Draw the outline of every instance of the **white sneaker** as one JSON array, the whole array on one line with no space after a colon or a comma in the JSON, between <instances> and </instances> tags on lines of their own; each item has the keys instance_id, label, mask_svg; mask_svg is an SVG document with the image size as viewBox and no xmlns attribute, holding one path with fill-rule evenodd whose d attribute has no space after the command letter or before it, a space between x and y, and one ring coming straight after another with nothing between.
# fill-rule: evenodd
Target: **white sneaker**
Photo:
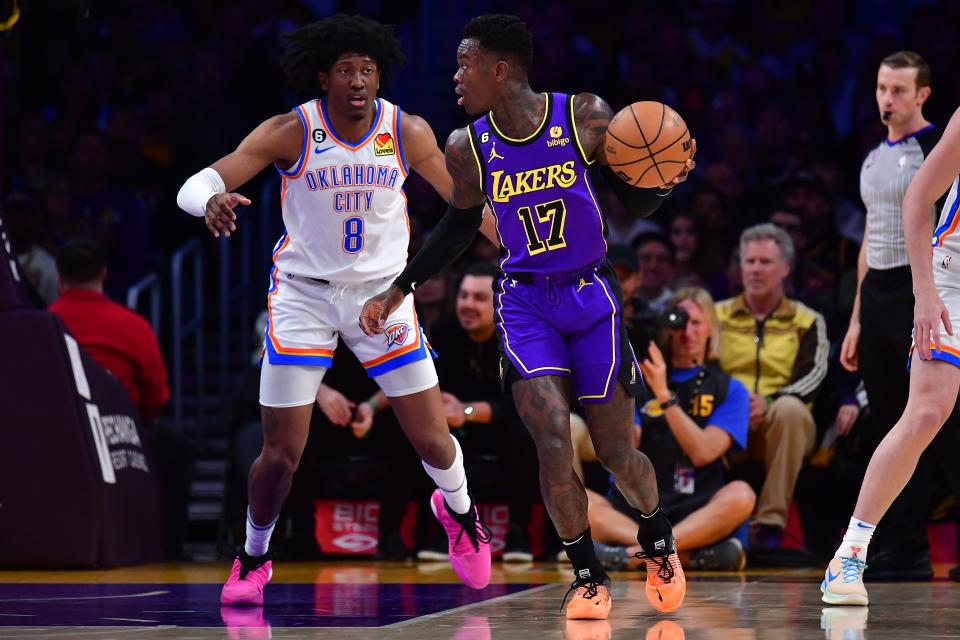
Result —
<instances>
[{"instance_id":1,"label":"white sneaker","mask_svg":"<svg viewBox=\"0 0 960 640\"><path fill-rule=\"evenodd\" d=\"M857 558L842 558L834 557L828 565L824 579L821 584L822 601L828 604L837 605L843 605L864 606L868 604L868 595L863 582L863 575L867 565Z\"/></svg>"}]
</instances>

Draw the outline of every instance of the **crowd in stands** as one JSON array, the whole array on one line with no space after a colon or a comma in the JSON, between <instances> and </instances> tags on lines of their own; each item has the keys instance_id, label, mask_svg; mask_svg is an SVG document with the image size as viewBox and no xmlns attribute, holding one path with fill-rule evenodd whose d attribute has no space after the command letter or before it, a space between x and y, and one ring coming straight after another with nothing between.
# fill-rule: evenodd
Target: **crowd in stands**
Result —
<instances>
[{"instance_id":1,"label":"crowd in stands","mask_svg":"<svg viewBox=\"0 0 960 640\"><path fill-rule=\"evenodd\" d=\"M697 169L651 219L632 219L610 192L599 194L608 213L609 257L620 277L635 348L653 382L638 414L638 447L677 459L663 474L660 491L685 497L676 514L677 541L705 566L743 566L730 545L777 548L784 544L792 504L798 502L809 549L829 555L845 522L817 523L819 513L849 513L871 447L857 438L857 424L869 419L869 399L857 398L858 378L836 365L856 291L857 254L865 226L857 179L863 159L886 135L875 101L876 66L889 53L907 48L921 53L932 67L932 93L924 114L941 127L960 100L952 72L960 66L960 4L933 0L865 0L797 2L712 0L675 4L611 0L566 4L530 0L488 7L524 17L535 36L531 85L538 90L598 93L616 109L636 100L659 100L676 107L697 139ZM6 140L0 175L3 217L38 306L59 308L91 293L59 292L56 256L78 237L93 240L100 249L108 278L99 282L106 296L120 302L131 283L164 264L171 251L187 239L206 234L201 223L176 210L175 193L182 181L264 119L299 103L278 69L283 32L336 11L360 12L394 24L410 60L382 94L430 121L442 144L451 128L466 123L453 95L454 51L471 2L440 15L423 15L434 4L303 0L192 1L92 3L83 15L79 4L41 3L25 8L22 21L0 46L6 101L2 114ZM508 398L500 395L492 290L496 277L497 247L479 238L454 269L417 288L418 315L435 349L447 418L471 465L492 465L490 480L470 481L483 499L510 503L509 551L526 560L531 551L526 529L538 494L535 451ZM378 460L370 476L388 477L381 515L382 557L413 555L395 535L405 504L430 492L383 396L344 350L322 388L303 471L361 459ZM414 176L408 184L413 253L444 210L443 202ZM629 518L603 474L587 469L592 517ZM733 519L686 544L683 522L718 504ZM805 508L805 486L818 486L842 464L845 489L819 499L837 504ZM251 462L258 448L255 430L239 434L238 465ZM710 361L683 360L679 343L692 331ZM603 538L613 563L628 543L613 525ZM156 415L166 387L139 397L146 419ZM685 328L664 330L662 318L680 306L688 310ZM368 489L344 484L318 489L325 495L359 496ZM644 410L676 393L682 413ZM709 383L718 406L694 405ZM293 496L288 509L308 509L312 495ZM424 525L417 542L428 550L435 535ZM722 425L704 422L725 403ZM242 192L257 197L266 174Z\"/></svg>"}]
</instances>

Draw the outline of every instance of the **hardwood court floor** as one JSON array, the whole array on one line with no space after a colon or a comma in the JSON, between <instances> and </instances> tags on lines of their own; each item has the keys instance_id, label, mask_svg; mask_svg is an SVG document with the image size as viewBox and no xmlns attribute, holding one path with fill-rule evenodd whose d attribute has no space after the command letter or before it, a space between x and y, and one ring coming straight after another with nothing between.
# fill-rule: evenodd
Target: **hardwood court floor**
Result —
<instances>
[{"instance_id":1,"label":"hardwood court floor","mask_svg":"<svg viewBox=\"0 0 960 640\"><path fill-rule=\"evenodd\" d=\"M173 564L94 572L34 571L0 572L0 639L94 638L105 640L161 639L170 640L310 639L531 640L602 640L759 639L960 638L960 586L941 579L926 584L870 584L871 607L829 607L820 602L818 584L822 574L813 570L751 571L741 574L690 574L685 605L673 614L657 614L646 601L642 581L637 574L616 574L613 590L614 608L609 622L566 623L559 608L570 578L568 567L554 564L527 565L508 569L496 562L492 585L480 592L462 587L447 565L414 565L362 562L344 563L279 563L267 592L267 605L261 609L221 609L217 598L227 565Z\"/></svg>"}]
</instances>

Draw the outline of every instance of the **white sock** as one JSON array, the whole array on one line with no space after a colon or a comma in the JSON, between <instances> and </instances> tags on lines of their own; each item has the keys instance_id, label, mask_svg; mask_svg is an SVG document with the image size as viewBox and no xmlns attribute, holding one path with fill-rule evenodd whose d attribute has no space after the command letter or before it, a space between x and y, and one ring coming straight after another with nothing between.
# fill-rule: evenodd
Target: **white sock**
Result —
<instances>
[{"instance_id":1,"label":"white sock","mask_svg":"<svg viewBox=\"0 0 960 640\"><path fill-rule=\"evenodd\" d=\"M839 557L856 558L865 562L867 557L867 552L868 546L876 527L876 524L870 524L860 520L855 517L851 517L849 524L842 541L834 557Z\"/></svg>"},{"instance_id":2,"label":"white sock","mask_svg":"<svg viewBox=\"0 0 960 640\"><path fill-rule=\"evenodd\" d=\"M433 480L444 496L447 503L452 510L459 514L466 514L470 507L470 498L467 492L467 481L463 464L462 450L457 440L451 435L456 451L455 458L452 465L447 469L443 470L434 468L423 460L422 464L426 472Z\"/></svg>"},{"instance_id":3,"label":"white sock","mask_svg":"<svg viewBox=\"0 0 960 640\"><path fill-rule=\"evenodd\" d=\"M277 521L276 519L268 525L264 526L257 525L253 522L248 506L246 521L246 532L245 551L248 556L257 557L264 555L267 551L269 546L269 542Z\"/></svg>"}]
</instances>

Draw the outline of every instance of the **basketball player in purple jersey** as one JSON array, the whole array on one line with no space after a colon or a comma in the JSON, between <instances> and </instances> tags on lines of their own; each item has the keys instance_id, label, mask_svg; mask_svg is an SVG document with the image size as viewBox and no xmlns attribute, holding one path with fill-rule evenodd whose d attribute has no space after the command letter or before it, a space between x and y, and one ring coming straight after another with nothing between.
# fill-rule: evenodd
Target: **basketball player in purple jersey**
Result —
<instances>
[{"instance_id":1,"label":"basketball player in purple jersey","mask_svg":"<svg viewBox=\"0 0 960 640\"><path fill-rule=\"evenodd\" d=\"M634 398L643 384L622 322L620 285L605 258L604 221L587 168L597 162L625 206L637 215L649 215L694 165L691 159L682 175L661 189L630 188L607 167L604 146L606 128L614 113L597 95L536 94L529 86L527 72L532 56L532 37L525 24L514 16L486 14L467 23L457 54L456 92L468 114L482 116L467 127L450 134L444 156L454 182L450 208L422 249L388 290L368 301L359 320L367 333L381 333L385 319L417 284L450 264L468 246L480 225L485 201L494 210L501 247L502 276L496 286L496 314L505 382L510 386L519 412L538 447L542 494L574 568L573 597L565 610L569 619L605 619L610 611L609 579L596 558L588 524L586 492L573 470L569 420L571 391L582 404L599 460L614 476L623 496L646 517L636 536L647 564L647 597L659 611L672 611L681 605L686 587L669 523L661 512L653 466L632 444Z\"/></svg>"}]
</instances>

